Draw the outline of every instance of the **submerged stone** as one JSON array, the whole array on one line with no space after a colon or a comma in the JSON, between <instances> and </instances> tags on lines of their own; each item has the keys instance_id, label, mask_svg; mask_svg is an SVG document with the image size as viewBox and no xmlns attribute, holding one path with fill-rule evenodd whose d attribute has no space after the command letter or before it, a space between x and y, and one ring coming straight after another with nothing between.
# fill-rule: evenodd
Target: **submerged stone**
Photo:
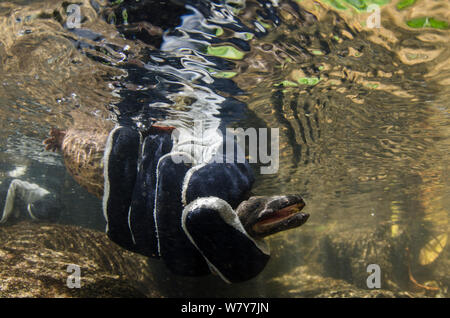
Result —
<instances>
[{"instance_id":1,"label":"submerged stone","mask_svg":"<svg viewBox=\"0 0 450 318\"><path fill-rule=\"evenodd\" d=\"M104 233L75 226L22 222L11 226L4 226L0 228L0 291L0 297L162 297L151 288L153 279L148 270L147 258L129 252L112 243ZM67 270L69 265L79 266L80 272L80 288L70 288L72 279L73 271Z\"/></svg>"}]
</instances>

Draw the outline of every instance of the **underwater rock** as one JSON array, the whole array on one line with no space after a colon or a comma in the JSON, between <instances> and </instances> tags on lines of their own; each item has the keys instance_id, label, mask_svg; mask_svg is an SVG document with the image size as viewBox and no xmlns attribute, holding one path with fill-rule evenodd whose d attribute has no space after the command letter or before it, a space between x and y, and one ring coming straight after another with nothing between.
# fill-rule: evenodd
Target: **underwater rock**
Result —
<instances>
[{"instance_id":1,"label":"underwater rock","mask_svg":"<svg viewBox=\"0 0 450 318\"><path fill-rule=\"evenodd\" d=\"M284 286L287 293L284 297L305 297L328 298L408 298L417 297L415 293L400 291L393 291L385 289L367 289L359 288L343 280L311 274L310 269L306 266L299 266L289 273L277 278L273 279L272 283Z\"/></svg>"},{"instance_id":2,"label":"underwater rock","mask_svg":"<svg viewBox=\"0 0 450 318\"><path fill-rule=\"evenodd\" d=\"M375 229L363 228L346 231L340 229L332 228L325 233L317 233L313 230L300 233L296 237L289 240L282 233L278 238L279 247L273 256L276 262L271 270L276 269L277 273L287 273L275 276L271 281L272 289L280 293L287 289L287 294L282 297L448 297L449 286L447 248L434 263L426 266L421 266L418 261L416 252L421 245L405 233L394 237L390 234L389 227L381 226ZM380 275L381 289L369 289L366 282L373 270L368 271L369 264L377 264L380 269ZM292 263L307 264L307 266L293 267ZM298 241L309 243L299 246ZM289 259L289 262L282 262L283 259Z\"/></svg>"},{"instance_id":3,"label":"underwater rock","mask_svg":"<svg viewBox=\"0 0 450 318\"><path fill-rule=\"evenodd\" d=\"M27 222L21 222L14 225L0 227L0 297L162 297L159 293L152 289L154 285L152 276L148 270L147 258L124 250L110 241L105 233L75 226L51 224L38 224ZM70 264L78 265L81 270L80 288L69 288L67 283L74 271L67 271Z\"/></svg>"},{"instance_id":4,"label":"underwater rock","mask_svg":"<svg viewBox=\"0 0 450 318\"><path fill-rule=\"evenodd\" d=\"M336 278L345 280L355 285L360 288L366 287L366 280L368 275L366 267L370 264L377 264L381 269L381 281L393 287L400 285L406 287L408 283L408 277L406 249L408 242L405 237L391 238L386 236L386 232L381 230L375 231L368 229L361 229L357 230L329 234L322 237L319 242L319 247L316 251L314 257L320 266L318 266L318 272Z\"/></svg>"}]
</instances>

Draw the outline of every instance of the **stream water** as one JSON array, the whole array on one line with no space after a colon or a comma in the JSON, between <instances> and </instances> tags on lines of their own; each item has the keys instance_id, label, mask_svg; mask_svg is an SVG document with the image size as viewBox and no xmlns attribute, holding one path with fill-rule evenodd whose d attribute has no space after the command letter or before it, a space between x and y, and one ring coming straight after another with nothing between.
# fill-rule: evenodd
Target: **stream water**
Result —
<instances>
[{"instance_id":1,"label":"stream water","mask_svg":"<svg viewBox=\"0 0 450 318\"><path fill-rule=\"evenodd\" d=\"M72 12L67 1L11 0L0 2L0 181L15 177L40 184L60 195L66 205L59 222L101 230L105 227L100 201L77 184L65 169L61 154L44 151L42 143L51 127L91 126L98 121L116 121L146 127L155 122L184 127L201 118L209 125L279 129L279 170L272 174L257 174L253 193L260 195L301 193L307 204L305 211L311 214L309 222L300 228L277 234L268 239L273 257L267 268L255 281L226 289L232 295L283 296L304 296L298 266L318 267L321 275L337 278L366 289L367 264L379 262L383 277L383 288L414 292L429 296L447 296L450 279L448 246L450 194L450 103L450 4L447 0L433 1L346 0L296 1L98 1L79 0ZM181 293L178 283L164 287L168 295L194 295L199 292L189 280L189 288ZM279 282L275 290L268 282Z\"/></svg>"}]
</instances>

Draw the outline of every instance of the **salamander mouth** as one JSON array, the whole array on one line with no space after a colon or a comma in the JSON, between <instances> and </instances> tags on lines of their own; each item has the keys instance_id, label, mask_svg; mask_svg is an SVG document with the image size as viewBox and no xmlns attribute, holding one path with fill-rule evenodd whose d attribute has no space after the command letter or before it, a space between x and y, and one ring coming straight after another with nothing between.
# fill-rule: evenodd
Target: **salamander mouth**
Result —
<instances>
[{"instance_id":1,"label":"salamander mouth","mask_svg":"<svg viewBox=\"0 0 450 318\"><path fill-rule=\"evenodd\" d=\"M253 231L258 234L265 236L273 234L282 231L300 226L306 222L309 217L309 214L303 213L301 211L305 206L305 202L301 202L284 207L267 215L263 216L253 227Z\"/></svg>"},{"instance_id":2,"label":"salamander mouth","mask_svg":"<svg viewBox=\"0 0 450 318\"><path fill-rule=\"evenodd\" d=\"M309 219L309 214L301 212L306 205L300 195L288 195L286 196L260 197L253 197L238 207L238 214L248 233L253 237L260 238L303 225Z\"/></svg>"}]
</instances>

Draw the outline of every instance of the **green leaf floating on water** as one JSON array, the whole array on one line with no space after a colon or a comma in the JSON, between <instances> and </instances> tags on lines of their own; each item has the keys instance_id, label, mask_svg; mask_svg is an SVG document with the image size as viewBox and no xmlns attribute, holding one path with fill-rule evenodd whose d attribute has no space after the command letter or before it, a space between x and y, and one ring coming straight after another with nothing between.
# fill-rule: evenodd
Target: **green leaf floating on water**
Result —
<instances>
[{"instance_id":1,"label":"green leaf floating on water","mask_svg":"<svg viewBox=\"0 0 450 318\"><path fill-rule=\"evenodd\" d=\"M366 1L360 0L344 0L348 3L354 7L360 10L362 10L366 8L367 6Z\"/></svg>"},{"instance_id":2,"label":"green leaf floating on water","mask_svg":"<svg viewBox=\"0 0 450 318\"><path fill-rule=\"evenodd\" d=\"M247 32L244 33L246 41L247 40L249 40L253 39L254 35L254 34Z\"/></svg>"},{"instance_id":3,"label":"green leaf floating on water","mask_svg":"<svg viewBox=\"0 0 450 318\"><path fill-rule=\"evenodd\" d=\"M429 27L437 29L448 29L449 25L446 21L437 20L433 18L427 17L420 17L422 18L418 18L410 20L406 22L409 27L414 28L424 28Z\"/></svg>"},{"instance_id":4,"label":"green leaf floating on water","mask_svg":"<svg viewBox=\"0 0 450 318\"><path fill-rule=\"evenodd\" d=\"M315 77L305 77L297 79L297 80L299 84L307 85L311 85L312 86L317 84L320 80L319 78Z\"/></svg>"},{"instance_id":5,"label":"green leaf floating on water","mask_svg":"<svg viewBox=\"0 0 450 318\"><path fill-rule=\"evenodd\" d=\"M219 27L218 27L215 32L216 37L217 36L221 36L224 32L223 28Z\"/></svg>"},{"instance_id":6,"label":"green leaf floating on water","mask_svg":"<svg viewBox=\"0 0 450 318\"><path fill-rule=\"evenodd\" d=\"M285 87L297 87L298 85L297 83L287 80L285 80L278 84L273 85L275 86L279 86L281 85Z\"/></svg>"},{"instance_id":7,"label":"green leaf floating on water","mask_svg":"<svg viewBox=\"0 0 450 318\"><path fill-rule=\"evenodd\" d=\"M266 23L259 18L257 20L266 30L270 30L272 27L270 24Z\"/></svg>"},{"instance_id":8,"label":"green leaf floating on water","mask_svg":"<svg viewBox=\"0 0 450 318\"><path fill-rule=\"evenodd\" d=\"M397 9L401 10L414 4L416 0L401 0L401 1L397 3Z\"/></svg>"},{"instance_id":9,"label":"green leaf floating on water","mask_svg":"<svg viewBox=\"0 0 450 318\"><path fill-rule=\"evenodd\" d=\"M383 5L387 4L392 0L325 0L323 1L329 4L335 8L341 10L345 10L350 7L352 7L358 10L359 11L366 11L368 6L372 4Z\"/></svg>"},{"instance_id":10,"label":"green leaf floating on water","mask_svg":"<svg viewBox=\"0 0 450 318\"><path fill-rule=\"evenodd\" d=\"M124 24L128 24L128 14L126 9L123 9L122 13L122 17L124 22Z\"/></svg>"},{"instance_id":11,"label":"green leaf floating on water","mask_svg":"<svg viewBox=\"0 0 450 318\"><path fill-rule=\"evenodd\" d=\"M391 0L366 0L364 1L367 5L374 4L383 5L387 4L391 2Z\"/></svg>"},{"instance_id":12,"label":"green leaf floating on water","mask_svg":"<svg viewBox=\"0 0 450 318\"><path fill-rule=\"evenodd\" d=\"M345 10L348 8L340 2L343 0L326 0L325 2L330 4L332 6L337 9L344 10Z\"/></svg>"},{"instance_id":13,"label":"green leaf floating on water","mask_svg":"<svg viewBox=\"0 0 450 318\"><path fill-rule=\"evenodd\" d=\"M243 59L245 55L245 53L240 51L232 46L208 46L207 50L207 54L219 57L238 60Z\"/></svg>"},{"instance_id":14,"label":"green leaf floating on water","mask_svg":"<svg viewBox=\"0 0 450 318\"><path fill-rule=\"evenodd\" d=\"M222 72L217 72L212 74L214 77L219 78L228 78L228 79L233 77L237 75L237 73L236 72L228 71L229 72L224 71Z\"/></svg>"},{"instance_id":15,"label":"green leaf floating on water","mask_svg":"<svg viewBox=\"0 0 450 318\"><path fill-rule=\"evenodd\" d=\"M378 88L379 85L375 83L367 83L365 86L369 88L374 89Z\"/></svg>"},{"instance_id":16,"label":"green leaf floating on water","mask_svg":"<svg viewBox=\"0 0 450 318\"><path fill-rule=\"evenodd\" d=\"M233 77L237 75L237 72L231 71L219 71L215 69L211 68L207 68L207 70L211 75L212 76L218 78L226 78L228 79Z\"/></svg>"}]
</instances>

